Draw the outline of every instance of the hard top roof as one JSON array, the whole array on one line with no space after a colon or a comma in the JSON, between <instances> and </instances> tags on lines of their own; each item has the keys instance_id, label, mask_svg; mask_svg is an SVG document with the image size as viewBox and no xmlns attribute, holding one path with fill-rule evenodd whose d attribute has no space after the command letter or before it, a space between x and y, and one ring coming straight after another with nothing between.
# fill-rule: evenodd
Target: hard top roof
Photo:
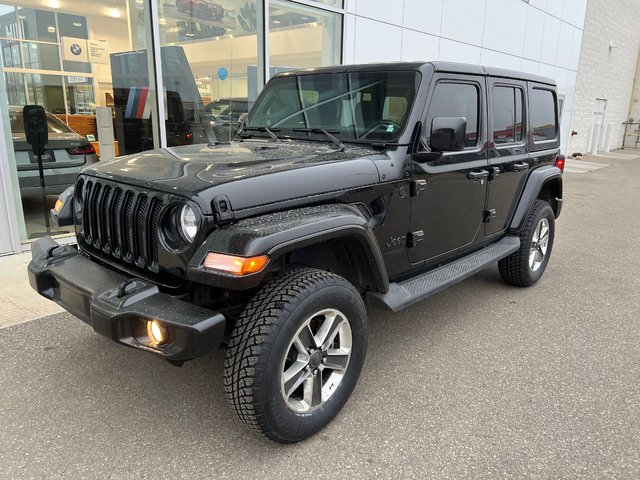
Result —
<instances>
[{"instance_id":1,"label":"hard top roof","mask_svg":"<svg viewBox=\"0 0 640 480\"><path fill-rule=\"evenodd\" d=\"M503 69L472 64L438 61L432 61L430 62L400 62L374 63L350 65L345 65L311 68L279 73L275 77L280 77L292 75L300 75L318 73L336 73L359 72L390 71L407 70L424 71L428 69L437 72L460 73L474 75L493 76L498 77L532 81L556 86L556 81L550 78L514 70Z\"/></svg>"}]
</instances>

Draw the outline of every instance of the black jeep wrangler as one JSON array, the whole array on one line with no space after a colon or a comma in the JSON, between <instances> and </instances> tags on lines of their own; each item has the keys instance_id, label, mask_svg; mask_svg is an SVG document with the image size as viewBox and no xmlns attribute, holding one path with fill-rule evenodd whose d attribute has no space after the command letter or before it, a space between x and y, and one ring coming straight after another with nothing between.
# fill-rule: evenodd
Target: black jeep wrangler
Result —
<instances>
[{"instance_id":1,"label":"black jeep wrangler","mask_svg":"<svg viewBox=\"0 0 640 480\"><path fill-rule=\"evenodd\" d=\"M363 365L367 344L367 303L393 311L403 309L497 261L504 281L524 288L540 280L550 258L554 237L554 221L561 211L563 158L559 153L558 102L553 80L517 72L451 63L431 62L329 67L276 75L262 92L232 142L185 146L141 153L88 167L79 176L74 189L64 193L52 215L61 223L75 223L78 250L44 238L33 244L29 274L31 286L115 342L159 355L178 366L224 344L226 351L224 382L229 403L243 422L277 442L296 442L318 432L339 412L354 389Z\"/></svg>"}]
</instances>

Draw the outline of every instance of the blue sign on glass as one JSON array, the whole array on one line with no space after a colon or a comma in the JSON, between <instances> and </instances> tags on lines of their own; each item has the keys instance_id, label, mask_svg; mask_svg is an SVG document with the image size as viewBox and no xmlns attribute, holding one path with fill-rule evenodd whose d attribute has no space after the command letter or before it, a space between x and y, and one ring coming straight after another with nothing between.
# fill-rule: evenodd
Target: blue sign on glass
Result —
<instances>
[{"instance_id":1,"label":"blue sign on glass","mask_svg":"<svg viewBox=\"0 0 640 480\"><path fill-rule=\"evenodd\" d=\"M228 70L224 67L220 67L217 72L218 77L222 80L226 80L228 77Z\"/></svg>"}]
</instances>

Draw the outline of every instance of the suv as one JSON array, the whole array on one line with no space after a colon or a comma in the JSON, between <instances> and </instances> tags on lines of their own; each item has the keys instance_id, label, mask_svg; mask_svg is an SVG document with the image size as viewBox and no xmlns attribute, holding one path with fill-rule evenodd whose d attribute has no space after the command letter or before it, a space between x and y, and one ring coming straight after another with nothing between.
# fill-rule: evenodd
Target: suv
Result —
<instances>
[{"instance_id":1,"label":"suv","mask_svg":"<svg viewBox=\"0 0 640 480\"><path fill-rule=\"evenodd\" d=\"M547 267L554 240L554 221L561 211L563 157L559 155L557 95L553 80L518 72L451 63L431 62L329 67L276 75L260 94L233 143L185 146L149 152L91 166L79 175L74 191L65 192L52 215L61 223L75 223L78 251L45 238L33 243L29 274L32 287L116 342L161 356L178 366L223 344L226 348L224 380L226 396L240 420L275 441L296 442L318 432L340 411L355 387L363 365L367 344L366 303L397 312L497 261L504 281L524 288L538 281Z\"/></svg>"}]
</instances>

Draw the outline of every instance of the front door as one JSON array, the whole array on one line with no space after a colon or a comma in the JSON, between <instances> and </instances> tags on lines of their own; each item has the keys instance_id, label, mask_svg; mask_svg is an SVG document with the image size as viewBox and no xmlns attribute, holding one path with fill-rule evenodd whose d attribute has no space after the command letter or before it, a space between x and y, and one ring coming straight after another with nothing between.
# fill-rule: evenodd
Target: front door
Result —
<instances>
[{"instance_id":1,"label":"front door","mask_svg":"<svg viewBox=\"0 0 640 480\"><path fill-rule=\"evenodd\" d=\"M413 161L413 173L411 211L412 248L408 248L409 262L416 263L426 260L437 261L437 257L444 257L472 244L482 229L488 174L487 154L484 146L486 139L485 77L461 75L439 75L434 78L426 115L423 123L422 148L429 152L431 126L434 118L445 117L464 117L466 121L465 147L463 151L438 153L433 151L433 158L422 162Z\"/></svg>"}]
</instances>

